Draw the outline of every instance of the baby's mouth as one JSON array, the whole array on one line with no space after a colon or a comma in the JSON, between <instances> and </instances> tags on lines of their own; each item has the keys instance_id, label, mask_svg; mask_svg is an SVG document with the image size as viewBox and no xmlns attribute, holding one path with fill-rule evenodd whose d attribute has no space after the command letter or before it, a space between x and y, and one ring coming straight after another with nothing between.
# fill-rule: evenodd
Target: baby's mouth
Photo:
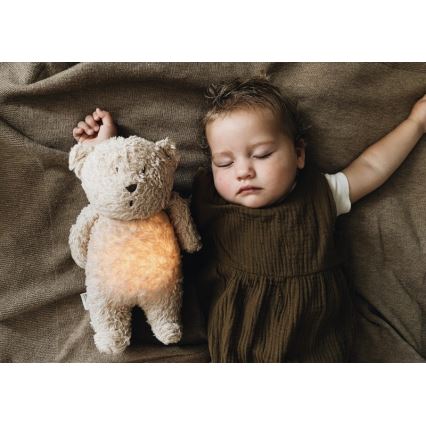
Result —
<instances>
[{"instance_id":1,"label":"baby's mouth","mask_svg":"<svg viewBox=\"0 0 426 426\"><path fill-rule=\"evenodd\" d=\"M132 199L129 203L129 206L132 207L134 202L133 201Z\"/></svg>"},{"instance_id":2,"label":"baby's mouth","mask_svg":"<svg viewBox=\"0 0 426 426\"><path fill-rule=\"evenodd\" d=\"M254 193L262 189L262 188L251 186L244 186L238 190L237 195L243 194L247 194Z\"/></svg>"}]
</instances>

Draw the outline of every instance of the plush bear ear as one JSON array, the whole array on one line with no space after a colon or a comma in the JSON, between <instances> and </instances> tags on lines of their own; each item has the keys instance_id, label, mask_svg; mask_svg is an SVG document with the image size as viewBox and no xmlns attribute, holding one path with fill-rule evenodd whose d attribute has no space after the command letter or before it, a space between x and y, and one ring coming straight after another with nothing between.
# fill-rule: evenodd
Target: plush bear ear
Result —
<instances>
[{"instance_id":1,"label":"plush bear ear","mask_svg":"<svg viewBox=\"0 0 426 426\"><path fill-rule=\"evenodd\" d=\"M76 175L80 180L81 176L81 170L86 158L90 152L92 152L94 148L93 144L87 143L79 143L74 145L70 152L69 157L69 169L75 172Z\"/></svg>"},{"instance_id":2,"label":"plush bear ear","mask_svg":"<svg viewBox=\"0 0 426 426\"><path fill-rule=\"evenodd\" d=\"M165 155L169 158L176 164L177 164L179 160L179 156L174 143L168 138L165 139L157 142L156 141L156 146L160 148L165 154Z\"/></svg>"}]
</instances>

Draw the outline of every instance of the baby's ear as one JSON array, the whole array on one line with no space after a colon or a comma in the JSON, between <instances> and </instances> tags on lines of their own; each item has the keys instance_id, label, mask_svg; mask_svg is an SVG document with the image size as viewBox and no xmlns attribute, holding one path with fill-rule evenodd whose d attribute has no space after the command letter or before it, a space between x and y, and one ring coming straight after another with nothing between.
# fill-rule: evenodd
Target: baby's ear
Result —
<instances>
[{"instance_id":1,"label":"baby's ear","mask_svg":"<svg viewBox=\"0 0 426 426\"><path fill-rule=\"evenodd\" d=\"M84 164L85 160L89 153L93 151L94 147L93 144L87 143L79 143L74 145L70 152L69 157L69 169L75 172L76 176L81 180L81 170Z\"/></svg>"},{"instance_id":2,"label":"baby's ear","mask_svg":"<svg viewBox=\"0 0 426 426\"><path fill-rule=\"evenodd\" d=\"M175 144L168 138L163 139L165 140L161 140L157 142L156 141L156 146L160 148L169 159L171 159L177 166L177 164L179 160L179 155L176 149L176 148Z\"/></svg>"}]
</instances>

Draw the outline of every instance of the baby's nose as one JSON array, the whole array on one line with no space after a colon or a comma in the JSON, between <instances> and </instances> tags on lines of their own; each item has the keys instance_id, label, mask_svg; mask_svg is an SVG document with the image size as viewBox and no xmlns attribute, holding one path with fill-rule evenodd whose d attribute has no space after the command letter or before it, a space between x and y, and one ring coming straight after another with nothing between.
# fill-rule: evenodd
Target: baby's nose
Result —
<instances>
[{"instance_id":1,"label":"baby's nose","mask_svg":"<svg viewBox=\"0 0 426 426\"><path fill-rule=\"evenodd\" d=\"M137 184L134 184L127 186L126 189L127 190L131 193L135 191L137 187Z\"/></svg>"},{"instance_id":2,"label":"baby's nose","mask_svg":"<svg viewBox=\"0 0 426 426\"><path fill-rule=\"evenodd\" d=\"M237 178L240 180L249 178L254 177L254 170L250 164L247 164L246 163L239 165L237 168Z\"/></svg>"}]
</instances>

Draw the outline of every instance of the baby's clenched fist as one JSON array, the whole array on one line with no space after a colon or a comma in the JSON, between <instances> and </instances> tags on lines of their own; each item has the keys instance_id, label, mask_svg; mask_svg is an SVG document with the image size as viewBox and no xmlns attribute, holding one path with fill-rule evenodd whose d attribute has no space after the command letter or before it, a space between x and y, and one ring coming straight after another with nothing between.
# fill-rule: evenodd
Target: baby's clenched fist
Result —
<instances>
[{"instance_id":1,"label":"baby's clenched fist","mask_svg":"<svg viewBox=\"0 0 426 426\"><path fill-rule=\"evenodd\" d=\"M99 143L112 137L117 136L117 128L110 113L106 111L97 108L91 115L87 115L84 121L80 121L73 130L73 137L78 142L84 142Z\"/></svg>"}]
</instances>

